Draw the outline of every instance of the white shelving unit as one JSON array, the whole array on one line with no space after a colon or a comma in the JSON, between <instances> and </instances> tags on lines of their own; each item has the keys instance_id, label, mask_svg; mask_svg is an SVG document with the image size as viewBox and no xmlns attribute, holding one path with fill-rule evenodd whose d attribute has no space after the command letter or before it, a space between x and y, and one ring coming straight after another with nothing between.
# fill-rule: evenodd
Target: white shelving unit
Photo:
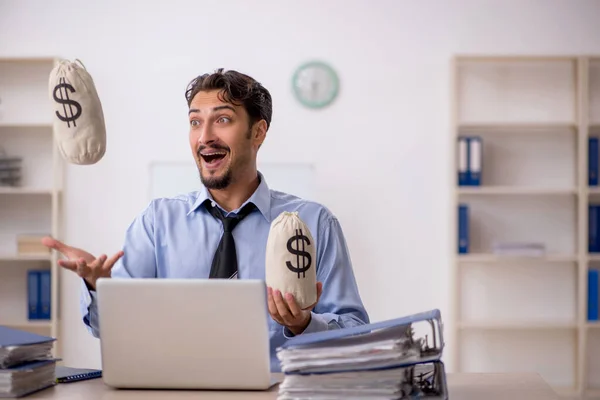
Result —
<instances>
[{"instance_id":1,"label":"white shelving unit","mask_svg":"<svg viewBox=\"0 0 600 400\"><path fill-rule=\"evenodd\" d=\"M48 88L49 75L56 62L54 58L0 58L0 148L4 150L7 156L22 157L21 183L18 187L0 186L0 324L41 334L59 338L59 276L56 255L49 252L37 254L20 254L17 250L17 235L40 235L49 234L60 238L60 201L62 186L62 161L54 143L51 107ZM32 269L51 270L51 315L49 320L28 320L27 272ZM56 356L60 354L60 340L56 341L54 348Z\"/></svg>"},{"instance_id":2,"label":"white shelving unit","mask_svg":"<svg viewBox=\"0 0 600 400\"><path fill-rule=\"evenodd\" d=\"M453 95L452 138L457 145L459 135L482 137L483 149L481 186L468 187L458 185L458 146L453 146L453 219L451 225L453 241L451 325L452 329L453 371L503 372L508 371L537 371L561 394L569 396L585 395L594 397L600 393L600 326L587 322L587 270L595 262L600 263L600 256L587 254L589 200L600 195L600 189L588 187L587 164L588 134L595 129L600 133L600 58L585 56L562 57L522 56L457 56L453 61ZM501 256L493 253L493 242L544 242L547 254L540 257ZM458 207L461 203L469 207L469 254L458 254Z\"/></svg>"}]
</instances>

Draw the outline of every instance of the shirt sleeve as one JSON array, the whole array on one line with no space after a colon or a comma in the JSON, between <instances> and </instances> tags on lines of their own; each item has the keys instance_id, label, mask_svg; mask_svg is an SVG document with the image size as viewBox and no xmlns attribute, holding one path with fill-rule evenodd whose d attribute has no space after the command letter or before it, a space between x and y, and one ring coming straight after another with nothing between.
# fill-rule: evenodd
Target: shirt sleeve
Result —
<instances>
[{"instance_id":1,"label":"shirt sleeve","mask_svg":"<svg viewBox=\"0 0 600 400\"><path fill-rule=\"evenodd\" d=\"M140 215L135 218L126 231L123 249L124 254L115 264L111 271L111 278L147 278L156 277L156 265L154 231L154 225L153 202ZM98 338L100 337L97 306L97 292L89 289L83 279L81 279L81 293L80 304L83 321L92 335Z\"/></svg>"},{"instance_id":2,"label":"shirt sleeve","mask_svg":"<svg viewBox=\"0 0 600 400\"><path fill-rule=\"evenodd\" d=\"M369 323L369 316L361 300L345 238L339 221L334 216L329 216L322 228L317 250L318 254L317 280L323 283L323 289L320 299L311 313L311 320L303 333L307 333L351 327ZM284 327L284 337L289 338L295 336L288 328Z\"/></svg>"}]
</instances>

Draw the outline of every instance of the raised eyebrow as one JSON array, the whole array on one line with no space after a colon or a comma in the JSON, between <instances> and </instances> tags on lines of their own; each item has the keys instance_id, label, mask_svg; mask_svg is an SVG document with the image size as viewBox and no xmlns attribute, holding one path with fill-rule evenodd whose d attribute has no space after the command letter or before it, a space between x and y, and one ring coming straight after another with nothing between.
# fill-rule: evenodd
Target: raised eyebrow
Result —
<instances>
[{"instance_id":1,"label":"raised eyebrow","mask_svg":"<svg viewBox=\"0 0 600 400\"><path fill-rule=\"evenodd\" d=\"M210 111L214 112L225 109L228 109L235 113L237 111L231 106L227 105L223 105L221 106L217 106L211 109L213 110ZM188 115L190 115L193 113L201 113L201 110L199 109L191 109L188 111Z\"/></svg>"}]
</instances>

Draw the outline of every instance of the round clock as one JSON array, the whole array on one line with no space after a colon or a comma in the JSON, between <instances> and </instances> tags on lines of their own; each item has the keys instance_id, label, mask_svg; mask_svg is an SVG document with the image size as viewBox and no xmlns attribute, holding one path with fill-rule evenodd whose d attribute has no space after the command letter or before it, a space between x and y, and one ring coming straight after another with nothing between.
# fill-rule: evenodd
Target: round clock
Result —
<instances>
[{"instance_id":1,"label":"round clock","mask_svg":"<svg viewBox=\"0 0 600 400\"><path fill-rule=\"evenodd\" d=\"M292 87L295 95L299 102L308 107L313 108L322 108L330 104L336 98L339 88L339 80L337 74L330 66L325 63L317 61L313 61L302 65L295 72L292 79Z\"/></svg>"}]
</instances>

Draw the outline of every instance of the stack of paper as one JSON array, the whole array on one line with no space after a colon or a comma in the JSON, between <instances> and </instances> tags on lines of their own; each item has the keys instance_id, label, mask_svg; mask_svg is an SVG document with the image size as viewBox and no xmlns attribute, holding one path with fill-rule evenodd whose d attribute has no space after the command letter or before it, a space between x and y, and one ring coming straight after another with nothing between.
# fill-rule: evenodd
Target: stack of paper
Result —
<instances>
[{"instance_id":1,"label":"stack of paper","mask_svg":"<svg viewBox=\"0 0 600 400\"><path fill-rule=\"evenodd\" d=\"M493 249L494 254L508 256L522 256L539 257L543 256L546 252L546 247L543 243L531 242L501 242L493 244Z\"/></svg>"},{"instance_id":2,"label":"stack of paper","mask_svg":"<svg viewBox=\"0 0 600 400\"><path fill-rule=\"evenodd\" d=\"M54 385L56 381L55 372L56 360L52 356L52 347L55 339L16 329L0 326L0 397L20 397Z\"/></svg>"},{"instance_id":3,"label":"stack of paper","mask_svg":"<svg viewBox=\"0 0 600 400\"><path fill-rule=\"evenodd\" d=\"M443 364L440 360L444 344L443 340L441 319L439 309L387 321L350 328L302 335L289 340L277 352L285 377L279 388L279 399L337 399L341 398L380 399L402 399L406 398L447 399L446 377Z\"/></svg>"}]
</instances>

